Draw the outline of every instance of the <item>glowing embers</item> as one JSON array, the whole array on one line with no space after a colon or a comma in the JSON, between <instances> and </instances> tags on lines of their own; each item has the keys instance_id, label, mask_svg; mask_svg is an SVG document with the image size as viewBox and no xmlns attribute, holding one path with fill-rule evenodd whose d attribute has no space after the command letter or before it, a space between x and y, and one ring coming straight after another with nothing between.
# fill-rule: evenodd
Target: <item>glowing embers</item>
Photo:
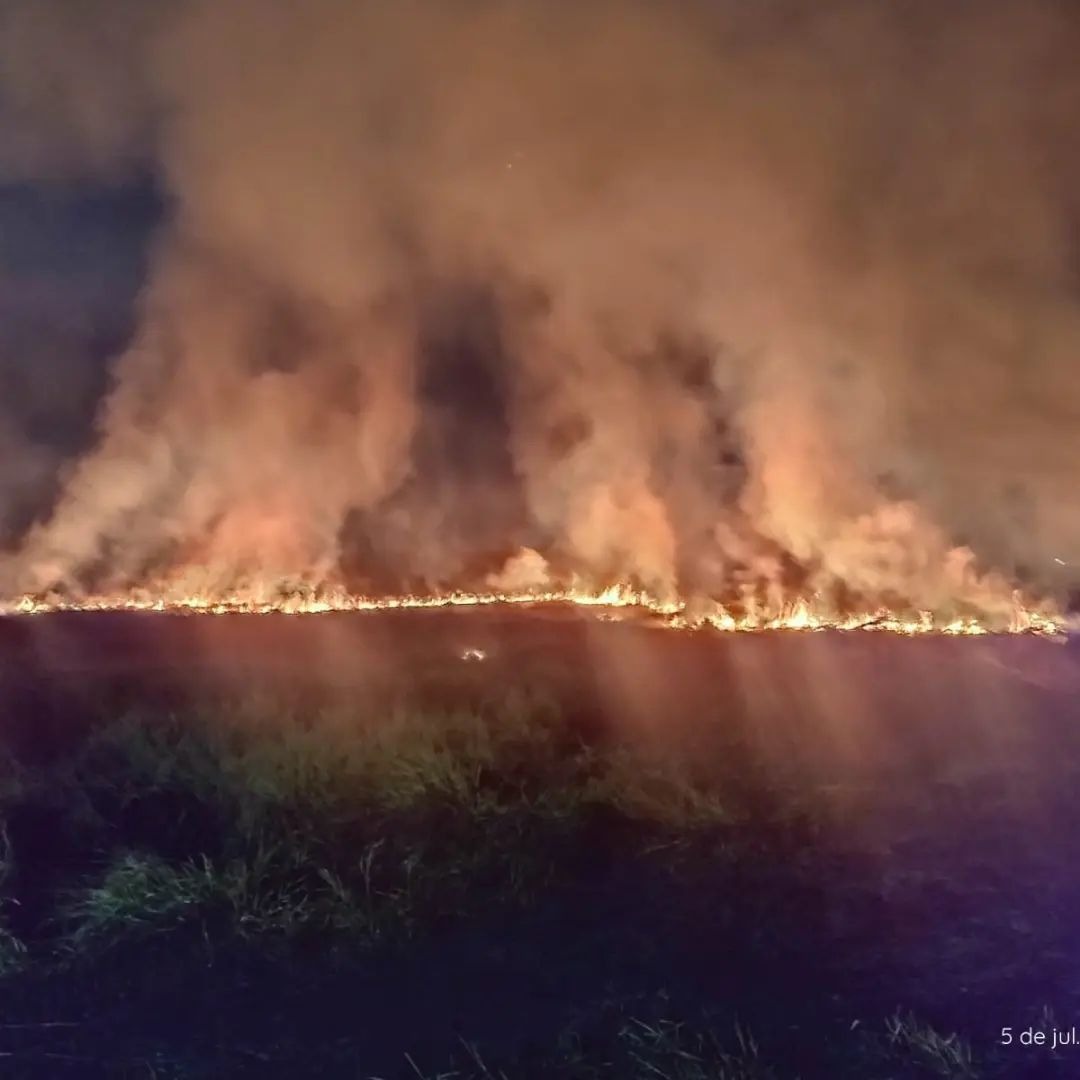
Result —
<instances>
[{"instance_id":1,"label":"glowing embers","mask_svg":"<svg viewBox=\"0 0 1080 1080\"><path fill-rule=\"evenodd\" d=\"M306 615L335 612L369 612L416 609L559 605L587 609L601 619L647 618L654 624L681 630L711 629L728 632L781 631L879 631L910 636L926 634L979 635L990 633L1023 633L1051 635L1063 632L1063 621L1055 615L1025 607L1018 599L1008 616L990 624L972 616L938 619L928 611L910 615L882 610L843 613L821 609L803 597L784 604L779 610L758 609L737 611L712 601L665 600L620 583L601 590L571 588L514 592L478 592L458 591L437 595L360 596L333 589L271 595L230 594L219 596L157 594L136 591L121 595L73 598L25 596L10 602L0 602L0 615L32 615L63 611L122 611L201 615L250 614Z\"/></svg>"}]
</instances>

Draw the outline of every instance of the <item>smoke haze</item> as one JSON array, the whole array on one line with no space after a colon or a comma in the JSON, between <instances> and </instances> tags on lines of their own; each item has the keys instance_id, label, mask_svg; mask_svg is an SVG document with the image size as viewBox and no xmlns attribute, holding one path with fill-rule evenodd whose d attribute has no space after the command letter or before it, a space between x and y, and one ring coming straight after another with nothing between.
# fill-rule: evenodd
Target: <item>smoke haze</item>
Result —
<instances>
[{"instance_id":1,"label":"smoke haze","mask_svg":"<svg viewBox=\"0 0 1080 1080\"><path fill-rule=\"evenodd\" d=\"M437 590L488 582L524 589L548 580L633 581L661 595L779 598L798 592L941 610L1005 611L1015 586L1060 596L1080 550L1080 128L1080 11L1052 0L862 3L479 0L310 0L0 3L0 177L10 183L113 183L151 172L168 202L139 298L132 340L112 361L90 448L58 460L19 432L20 394L0 406L0 516L15 533L0 563L0 592L262 592L325 584L370 591ZM51 493L33 522L16 525L28 487Z\"/></svg>"}]
</instances>

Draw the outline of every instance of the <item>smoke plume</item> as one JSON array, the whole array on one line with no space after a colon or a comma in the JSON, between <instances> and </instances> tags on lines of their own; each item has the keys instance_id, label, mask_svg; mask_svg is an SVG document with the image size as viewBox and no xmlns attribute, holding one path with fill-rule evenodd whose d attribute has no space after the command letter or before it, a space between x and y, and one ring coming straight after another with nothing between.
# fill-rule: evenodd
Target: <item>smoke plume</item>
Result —
<instances>
[{"instance_id":1,"label":"smoke plume","mask_svg":"<svg viewBox=\"0 0 1080 1080\"><path fill-rule=\"evenodd\" d=\"M264 0L0 4L0 176L70 182L154 171L168 201L130 344L114 361L91 450L65 464L61 489L0 566L3 592L262 592L333 585L359 590L438 590L487 582L533 587L545 579L636 582L654 592L771 603L795 592L936 610L1004 611L1015 587L1059 594L1080 550L1080 137L1080 17L1071 3L1040 0L829 2L454 0Z\"/></svg>"}]
</instances>

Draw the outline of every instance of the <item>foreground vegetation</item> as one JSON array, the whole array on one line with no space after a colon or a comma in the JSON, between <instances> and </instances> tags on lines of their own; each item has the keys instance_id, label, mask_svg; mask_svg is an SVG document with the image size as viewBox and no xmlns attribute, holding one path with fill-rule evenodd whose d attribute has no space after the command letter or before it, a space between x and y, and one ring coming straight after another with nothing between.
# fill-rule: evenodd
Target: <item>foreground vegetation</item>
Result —
<instances>
[{"instance_id":1,"label":"foreground vegetation","mask_svg":"<svg viewBox=\"0 0 1080 1080\"><path fill-rule=\"evenodd\" d=\"M519 903L580 857L579 836L605 818L643 822L647 832L723 825L729 818L719 793L693 777L685 760L642 755L624 747L590 748L560 723L558 713L541 699L517 696L488 711L431 713L403 707L365 718L340 708L312 716L302 711L261 711L250 706L161 715L133 712L95 731L75 754L38 776L11 767L3 799L16 822L33 809L51 811L57 839L83 866L80 883L57 892L28 928L39 944L70 953L107 947L120 939L194 926L201 936L286 939L323 934L343 944L368 945L405 937L466 911L479 888L488 903ZM26 952L12 934L3 939L5 963L15 965Z\"/></svg>"},{"instance_id":2,"label":"foreground vegetation","mask_svg":"<svg viewBox=\"0 0 1080 1080\"><path fill-rule=\"evenodd\" d=\"M776 896L760 883L789 861L795 880L816 825L791 808L766 820L749 806L732 770L695 747L588 734L543 692L514 690L477 704L441 709L416 700L369 707L223 698L166 709L129 707L91 727L64 752L32 766L8 754L0 794L1 990L40 1004L27 1020L0 1027L0 1053L19 1076L369 1076L362 1036L296 1042L273 1030L253 1039L220 1032L213 1046L187 1048L183 1038L162 1050L158 1036L95 1034L94 1021L55 1015L73 1001L89 1016L102 1001L132 1011L131 986L163 982L164 1001L196 984L258 998L258 987L310 976L316 997L371 963L400 962L468 928L539 909L559 895L635 900L625 889L662 888L692 906L705 878L724 867L721 902L694 912L708 935L714 920L750 958L770 934L798 932L804 901L771 911ZM742 1021L737 998L719 1015L703 1015L692 1001L640 996L612 984L611 996L522 1049L460 1032L455 1052L411 1044L403 1031L396 1077L486 1080L773 1080L826 1074L875 1078L1012 1076L1010 1061L974 1053L967 1041L904 1010L840 1022L838 1010L802 1018L803 1040L819 1038L830 1073L803 1072L798 1051L784 1049L785 1010L806 1004L780 986L767 1033ZM660 920L617 947L638 950L662 968L665 951ZM135 1040L122 1054L114 1050L121 1037Z\"/></svg>"},{"instance_id":3,"label":"foreground vegetation","mask_svg":"<svg viewBox=\"0 0 1080 1080\"><path fill-rule=\"evenodd\" d=\"M487 1058L479 1046L464 1041L450 1067L427 1073L409 1054L406 1059L415 1075L426 1080L513 1080L544 1077L586 1080L779 1080L792 1074L775 1070L750 1030L737 1022L725 1033L705 1023L671 1019L663 997L648 1003L645 1015L632 1015L624 1008L606 1007L588 1027L565 1030L555 1047L529 1061L505 1064ZM909 1016L898 1013L886 1020L881 1031L859 1031L849 1042L846 1067L858 1070L850 1075L881 1080L898 1076L934 1076L965 1080L978 1077L969 1044L955 1034L945 1035Z\"/></svg>"}]
</instances>

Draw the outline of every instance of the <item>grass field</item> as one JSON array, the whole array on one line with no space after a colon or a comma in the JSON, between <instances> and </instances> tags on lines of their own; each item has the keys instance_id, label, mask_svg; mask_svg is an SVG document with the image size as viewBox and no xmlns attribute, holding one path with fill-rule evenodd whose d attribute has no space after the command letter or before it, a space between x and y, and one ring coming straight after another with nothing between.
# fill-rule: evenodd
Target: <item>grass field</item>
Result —
<instances>
[{"instance_id":1,"label":"grass field","mask_svg":"<svg viewBox=\"0 0 1080 1080\"><path fill-rule=\"evenodd\" d=\"M925 762L923 784L799 783L760 762L728 727L711 722L663 740L582 719L572 678L559 668L437 663L395 693L291 693L268 687L187 693L163 704L140 693L104 694L80 729L39 754L12 743L3 760L0 845L0 1071L7 1076L566 1078L714 1079L1069 1076L1071 1047L1020 1054L999 1045L1000 1027L1069 1028L1077 997L1070 937L1075 843L1055 829L1071 810L1071 755L1060 753L1051 817L1018 816L998 759Z\"/></svg>"}]
</instances>

